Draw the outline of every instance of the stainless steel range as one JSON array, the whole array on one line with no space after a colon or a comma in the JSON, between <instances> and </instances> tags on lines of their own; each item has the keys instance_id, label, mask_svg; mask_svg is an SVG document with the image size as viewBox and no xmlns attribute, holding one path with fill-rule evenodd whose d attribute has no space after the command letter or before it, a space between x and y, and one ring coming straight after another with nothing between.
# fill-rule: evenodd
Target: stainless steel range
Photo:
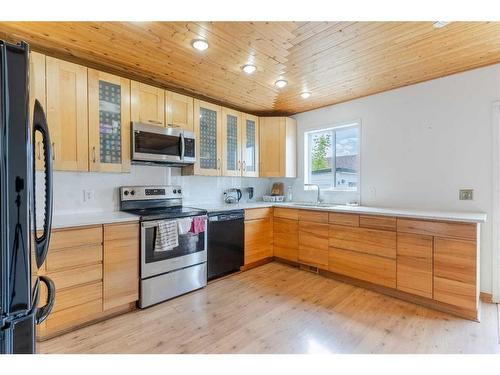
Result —
<instances>
[{"instance_id":1,"label":"stainless steel range","mask_svg":"<svg viewBox=\"0 0 500 375\"><path fill-rule=\"evenodd\" d=\"M144 308L205 286L207 282L207 229L206 222L208 213L204 210L182 206L182 191L180 186L128 186L120 188L120 210L140 216L141 242L140 292L139 307Z\"/></svg>"}]
</instances>

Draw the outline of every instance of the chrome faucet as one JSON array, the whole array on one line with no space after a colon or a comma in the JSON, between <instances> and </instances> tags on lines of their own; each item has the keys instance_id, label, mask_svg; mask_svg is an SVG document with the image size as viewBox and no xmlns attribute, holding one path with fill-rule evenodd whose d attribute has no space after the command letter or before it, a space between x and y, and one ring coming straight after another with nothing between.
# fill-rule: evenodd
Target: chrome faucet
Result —
<instances>
[{"instance_id":1,"label":"chrome faucet","mask_svg":"<svg viewBox=\"0 0 500 375\"><path fill-rule=\"evenodd\" d=\"M317 195L316 204L320 204L322 201L322 199L320 197L320 186L317 184L311 184L307 183L309 184L305 184L305 186L315 186L317 189Z\"/></svg>"}]
</instances>

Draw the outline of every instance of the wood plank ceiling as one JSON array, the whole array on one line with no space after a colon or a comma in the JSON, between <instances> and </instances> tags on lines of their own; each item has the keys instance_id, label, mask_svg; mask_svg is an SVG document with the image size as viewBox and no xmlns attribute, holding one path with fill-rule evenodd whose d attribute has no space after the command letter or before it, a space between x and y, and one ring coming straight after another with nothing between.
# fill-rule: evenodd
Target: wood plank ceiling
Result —
<instances>
[{"instance_id":1,"label":"wood plank ceiling","mask_svg":"<svg viewBox=\"0 0 500 375\"><path fill-rule=\"evenodd\" d=\"M440 29L433 28L433 22L2 22L0 26L0 37L10 40L27 40L34 49L47 54L191 95L259 115L280 114L292 114L455 73L500 62L500 22L453 22ZM190 43L197 38L207 39L210 48L203 52L194 51ZM257 65L257 71L250 76L242 72L241 68L246 62ZM273 83L279 78L287 80L289 85L278 90ZM303 99L299 94L304 91L312 92L311 98Z\"/></svg>"}]
</instances>

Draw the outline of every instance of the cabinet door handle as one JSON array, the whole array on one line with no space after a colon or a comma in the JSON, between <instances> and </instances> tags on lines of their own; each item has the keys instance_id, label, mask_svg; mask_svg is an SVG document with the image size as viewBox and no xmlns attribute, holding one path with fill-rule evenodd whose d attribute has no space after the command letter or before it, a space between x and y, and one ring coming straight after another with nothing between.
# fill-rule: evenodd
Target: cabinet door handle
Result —
<instances>
[{"instance_id":1,"label":"cabinet door handle","mask_svg":"<svg viewBox=\"0 0 500 375\"><path fill-rule=\"evenodd\" d=\"M95 146L92 147L93 163L96 163L96 150Z\"/></svg>"},{"instance_id":2,"label":"cabinet door handle","mask_svg":"<svg viewBox=\"0 0 500 375\"><path fill-rule=\"evenodd\" d=\"M156 120L148 120L148 122L155 124L163 125L163 122Z\"/></svg>"},{"instance_id":3,"label":"cabinet door handle","mask_svg":"<svg viewBox=\"0 0 500 375\"><path fill-rule=\"evenodd\" d=\"M241 161L238 160L238 166L237 170L240 171L242 170L242 165Z\"/></svg>"},{"instance_id":4,"label":"cabinet door handle","mask_svg":"<svg viewBox=\"0 0 500 375\"><path fill-rule=\"evenodd\" d=\"M221 164L220 166L221 162L220 158L218 158L217 161L217 170L220 170L221 168Z\"/></svg>"},{"instance_id":5,"label":"cabinet door handle","mask_svg":"<svg viewBox=\"0 0 500 375\"><path fill-rule=\"evenodd\" d=\"M243 171L246 172L246 161L243 161Z\"/></svg>"},{"instance_id":6,"label":"cabinet door handle","mask_svg":"<svg viewBox=\"0 0 500 375\"><path fill-rule=\"evenodd\" d=\"M52 142L52 152L53 150L52 157L53 162L56 158L56 153L55 144L56 143Z\"/></svg>"}]
</instances>

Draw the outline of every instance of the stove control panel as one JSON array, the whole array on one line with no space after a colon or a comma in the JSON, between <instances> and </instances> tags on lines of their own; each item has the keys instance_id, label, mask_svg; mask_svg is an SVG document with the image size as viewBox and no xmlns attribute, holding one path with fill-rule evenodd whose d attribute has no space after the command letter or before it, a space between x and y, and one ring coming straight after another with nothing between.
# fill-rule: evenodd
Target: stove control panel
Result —
<instances>
[{"instance_id":1,"label":"stove control panel","mask_svg":"<svg viewBox=\"0 0 500 375\"><path fill-rule=\"evenodd\" d=\"M171 185L165 186L126 186L120 187L120 201L135 200L142 200L165 199L177 199L182 198L182 190L180 186Z\"/></svg>"}]
</instances>

